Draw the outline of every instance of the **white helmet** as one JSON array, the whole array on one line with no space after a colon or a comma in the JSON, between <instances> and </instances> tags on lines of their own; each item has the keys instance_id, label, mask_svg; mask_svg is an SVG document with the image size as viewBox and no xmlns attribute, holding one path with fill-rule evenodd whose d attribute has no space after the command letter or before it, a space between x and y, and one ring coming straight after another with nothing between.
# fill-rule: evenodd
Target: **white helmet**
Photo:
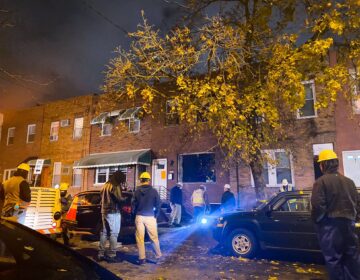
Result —
<instances>
[{"instance_id":1,"label":"white helmet","mask_svg":"<svg viewBox=\"0 0 360 280\"><path fill-rule=\"evenodd\" d=\"M225 184L224 187L224 189L231 189L231 188L230 184Z\"/></svg>"}]
</instances>

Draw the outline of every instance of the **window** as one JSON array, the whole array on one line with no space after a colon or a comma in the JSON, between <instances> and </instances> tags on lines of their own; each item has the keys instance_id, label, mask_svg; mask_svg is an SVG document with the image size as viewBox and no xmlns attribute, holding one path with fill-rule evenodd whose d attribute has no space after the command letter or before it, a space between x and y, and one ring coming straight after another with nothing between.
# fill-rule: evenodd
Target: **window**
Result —
<instances>
[{"instance_id":1,"label":"window","mask_svg":"<svg viewBox=\"0 0 360 280\"><path fill-rule=\"evenodd\" d=\"M101 167L96 169L95 184L103 184L107 182L112 174L117 171L119 170L125 173L126 175L127 169L126 167L119 166L115 166L113 167Z\"/></svg>"},{"instance_id":2,"label":"window","mask_svg":"<svg viewBox=\"0 0 360 280\"><path fill-rule=\"evenodd\" d=\"M305 102L304 106L300 109L298 111L298 118L312 118L317 116L317 113L315 107L315 100L316 102L315 95L315 85L313 80L309 81L303 82L305 90Z\"/></svg>"},{"instance_id":3,"label":"window","mask_svg":"<svg viewBox=\"0 0 360 280\"><path fill-rule=\"evenodd\" d=\"M61 170L61 175L70 175L71 173L71 165L62 165Z\"/></svg>"},{"instance_id":4,"label":"window","mask_svg":"<svg viewBox=\"0 0 360 280\"><path fill-rule=\"evenodd\" d=\"M83 117L78 117L80 118L75 118L74 123L73 139L80 139L82 137L83 123L84 120Z\"/></svg>"},{"instance_id":5,"label":"window","mask_svg":"<svg viewBox=\"0 0 360 280\"><path fill-rule=\"evenodd\" d=\"M129 132L134 133L138 133L140 130L140 121L139 119L131 118L133 119L129 119Z\"/></svg>"},{"instance_id":6,"label":"window","mask_svg":"<svg viewBox=\"0 0 360 280\"><path fill-rule=\"evenodd\" d=\"M30 124L29 126L28 124L27 137L27 143L33 143L35 139L36 129L36 124Z\"/></svg>"},{"instance_id":7,"label":"window","mask_svg":"<svg viewBox=\"0 0 360 280\"><path fill-rule=\"evenodd\" d=\"M279 187L281 184L283 179L287 179L288 183L293 185L292 165L291 160L291 156L283 150L267 150L263 152L265 152L270 160L264 163L262 176L263 176L265 182L268 187Z\"/></svg>"},{"instance_id":8,"label":"window","mask_svg":"<svg viewBox=\"0 0 360 280\"><path fill-rule=\"evenodd\" d=\"M95 193L91 193L87 194L83 194L78 196L78 206L88 206L99 205L101 201L101 197L99 194Z\"/></svg>"},{"instance_id":9,"label":"window","mask_svg":"<svg viewBox=\"0 0 360 280\"><path fill-rule=\"evenodd\" d=\"M295 197L287 199L284 203L283 203L278 206L276 206L274 207L274 211L287 212L310 212L310 210L311 210L309 197L301 197L293 198Z\"/></svg>"},{"instance_id":10,"label":"window","mask_svg":"<svg viewBox=\"0 0 360 280\"><path fill-rule=\"evenodd\" d=\"M59 121L56 121L51 123L50 132L50 141L56 141L58 140L59 126Z\"/></svg>"},{"instance_id":11,"label":"window","mask_svg":"<svg viewBox=\"0 0 360 280\"><path fill-rule=\"evenodd\" d=\"M216 182L215 163L215 153L201 153L199 154L184 154L179 156L179 173L180 181L185 183Z\"/></svg>"},{"instance_id":12,"label":"window","mask_svg":"<svg viewBox=\"0 0 360 280\"><path fill-rule=\"evenodd\" d=\"M4 181L8 179L13 176L16 170L17 169L6 169L4 170L3 181Z\"/></svg>"},{"instance_id":13,"label":"window","mask_svg":"<svg viewBox=\"0 0 360 280\"><path fill-rule=\"evenodd\" d=\"M61 162L54 162L53 171L53 175L52 186L60 185L61 181L62 164Z\"/></svg>"},{"instance_id":14,"label":"window","mask_svg":"<svg viewBox=\"0 0 360 280\"><path fill-rule=\"evenodd\" d=\"M73 187L81 187L82 185L82 169L73 169L73 184L72 182Z\"/></svg>"},{"instance_id":15,"label":"window","mask_svg":"<svg viewBox=\"0 0 360 280\"><path fill-rule=\"evenodd\" d=\"M356 74L355 70L353 69L349 71L351 78L351 85L352 97L352 101L353 109L355 114L360 114L360 86L359 73Z\"/></svg>"},{"instance_id":16,"label":"window","mask_svg":"<svg viewBox=\"0 0 360 280\"><path fill-rule=\"evenodd\" d=\"M15 131L15 127L12 127L8 129L7 141L7 145L15 144L14 143Z\"/></svg>"},{"instance_id":17,"label":"window","mask_svg":"<svg viewBox=\"0 0 360 280\"><path fill-rule=\"evenodd\" d=\"M179 116L177 112L175 111L174 110L176 106L175 101L172 99L166 101L166 112L165 125L170 126L179 124Z\"/></svg>"},{"instance_id":18,"label":"window","mask_svg":"<svg viewBox=\"0 0 360 280\"><path fill-rule=\"evenodd\" d=\"M112 127L114 126L110 123L104 123L106 122L102 123L101 137L102 136L110 136L112 132Z\"/></svg>"},{"instance_id":19,"label":"window","mask_svg":"<svg viewBox=\"0 0 360 280\"><path fill-rule=\"evenodd\" d=\"M357 187L360 187L360 171L359 173L360 167L360 150L355 150L351 151L343 151L342 154L344 171L344 175L352 179Z\"/></svg>"}]
</instances>

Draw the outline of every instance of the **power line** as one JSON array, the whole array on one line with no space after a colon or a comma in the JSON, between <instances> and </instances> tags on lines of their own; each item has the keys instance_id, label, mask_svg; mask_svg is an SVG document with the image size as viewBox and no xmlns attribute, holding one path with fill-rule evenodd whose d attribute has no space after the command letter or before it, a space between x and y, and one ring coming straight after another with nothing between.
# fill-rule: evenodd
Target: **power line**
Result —
<instances>
[{"instance_id":1,"label":"power line","mask_svg":"<svg viewBox=\"0 0 360 280\"><path fill-rule=\"evenodd\" d=\"M121 31L127 36L128 36L128 31L124 28L118 24L116 23L93 6L87 1L85 0L81 0L85 6L86 6L96 13L98 16L102 18L116 28Z\"/></svg>"}]
</instances>

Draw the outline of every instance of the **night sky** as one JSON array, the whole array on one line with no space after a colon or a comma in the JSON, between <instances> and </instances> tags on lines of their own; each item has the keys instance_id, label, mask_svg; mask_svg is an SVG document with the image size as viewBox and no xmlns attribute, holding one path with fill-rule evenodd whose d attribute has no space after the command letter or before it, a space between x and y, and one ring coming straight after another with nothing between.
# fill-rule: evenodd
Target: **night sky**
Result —
<instances>
[{"instance_id":1,"label":"night sky","mask_svg":"<svg viewBox=\"0 0 360 280\"><path fill-rule=\"evenodd\" d=\"M27 107L53 100L79 95L96 93L100 92L99 88L103 80L103 73L105 66L113 55L113 50L120 45L125 48L130 44L126 32L135 30L137 25L141 20L141 10L144 10L149 22L162 30L166 30L180 18L180 7L165 0L0 0L0 23L6 21L6 26L0 29L0 111Z\"/></svg>"}]
</instances>

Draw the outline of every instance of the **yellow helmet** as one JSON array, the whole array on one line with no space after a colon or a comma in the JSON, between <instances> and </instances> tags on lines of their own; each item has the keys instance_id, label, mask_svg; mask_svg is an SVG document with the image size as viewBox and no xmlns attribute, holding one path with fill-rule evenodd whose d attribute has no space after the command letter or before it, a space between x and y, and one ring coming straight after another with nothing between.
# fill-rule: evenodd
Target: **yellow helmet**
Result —
<instances>
[{"instance_id":1,"label":"yellow helmet","mask_svg":"<svg viewBox=\"0 0 360 280\"><path fill-rule=\"evenodd\" d=\"M318 162L327 161L327 160L338 159L337 155L336 154L333 150L322 150L319 155Z\"/></svg>"},{"instance_id":2,"label":"yellow helmet","mask_svg":"<svg viewBox=\"0 0 360 280\"><path fill-rule=\"evenodd\" d=\"M69 187L69 184L67 183L61 183L60 186L60 191L67 191Z\"/></svg>"},{"instance_id":3,"label":"yellow helmet","mask_svg":"<svg viewBox=\"0 0 360 280\"><path fill-rule=\"evenodd\" d=\"M18 169L24 170L28 172L30 171L30 166L26 163L21 163L21 164L17 166L17 170Z\"/></svg>"},{"instance_id":4,"label":"yellow helmet","mask_svg":"<svg viewBox=\"0 0 360 280\"><path fill-rule=\"evenodd\" d=\"M151 179L150 173L148 172L143 172L142 174L141 172L140 179Z\"/></svg>"}]
</instances>

